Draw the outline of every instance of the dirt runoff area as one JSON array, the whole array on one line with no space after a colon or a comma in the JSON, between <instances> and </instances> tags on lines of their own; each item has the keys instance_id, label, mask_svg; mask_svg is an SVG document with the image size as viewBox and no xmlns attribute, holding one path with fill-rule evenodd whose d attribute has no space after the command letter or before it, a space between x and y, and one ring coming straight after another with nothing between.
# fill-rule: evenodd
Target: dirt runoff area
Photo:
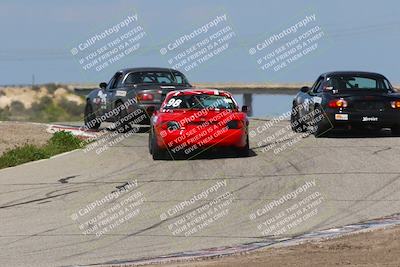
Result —
<instances>
[{"instance_id":1,"label":"dirt runoff area","mask_svg":"<svg viewBox=\"0 0 400 267\"><path fill-rule=\"evenodd\" d=\"M246 266L251 267L280 266L294 266L298 267L307 266L317 267L326 266L400 266L400 226L395 227L387 229L381 229L370 232L359 233L328 240L311 242L293 246L274 248L268 248L240 255L231 256L201 261L185 262L153 266L172 267L241 267Z\"/></svg>"},{"instance_id":2,"label":"dirt runoff area","mask_svg":"<svg viewBox=\"0 0 400 267\"><path fill-rule=\"evenodd\" d=\"M52 134L46 132L47 125L43 124L22 122L14 122L0 121L0 157L6 150L27 144L38 145L38 146L46 144L47 140L51 138Z\"/></svg>"}]
</instances>

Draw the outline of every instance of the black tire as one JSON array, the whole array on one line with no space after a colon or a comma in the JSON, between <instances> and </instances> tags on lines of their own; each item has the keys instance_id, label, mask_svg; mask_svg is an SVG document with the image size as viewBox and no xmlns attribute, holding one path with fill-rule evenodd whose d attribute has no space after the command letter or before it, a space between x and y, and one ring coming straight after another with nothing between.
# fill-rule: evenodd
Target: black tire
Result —
<instances>
[{"instance_id":1,"label":"black tire","mask_svg":"<svg viewBox=\"0 0 400 267\"><path fill-rule=\"evenodd\" d=\"M116 128L119 132L127 132L131 130L132 128L131 123L130 125L130 120L124 121L122 123L122 121L128 114L126 108L121 108L122 105L123 107L123 103L120 101L116 103L116 109L119 109L119 112L117 116L116 117L116 123L118 124Z\"/></svg>"},{"instance_id":2,"label":"black tire","mask_svg":"<svg viewBox=\"0 0 400 267\"><path fill-rule=\"evenodd\" d=\"M149 152L152 156L153 151L152 153L152 141L153 135L152 131L153 133L152 129L150 129L148 141L148 146Z\"/></svg>"},{"instance_id":3,"label":"black tire","mask_svg":"<svg viewBox=\"0 0 400 267\"><path fill-rule=\"evenodd\" d=\"M400 126L395 126L391 128L391 131L392 135L396 136L400 136Z\"/></svg>"},{"instance_id":4,"label":"black tire","mask_svg":"<svg viewBox=\"0 0 400 267\"><path fill-rule=\"evenodd\" d=\"M317 138L326 136L328 131L330 130L330 127L329 127L323 111L321 107L317 106L314 110L319 110L319 112L314 112L314 116L313 120L312 125L313 130L312 131L313 135ZM322 119L318 119L319 116L323 116Z\"/></svg>"},{"instance_id":5,"label":"black tire","mask_svg":"<svg viewBox=\"0 0 400 267\"><path fill-rule=\"evenodd\" d=\"M153 160L161 160L166 158L165 153L165 151L160 148L157 143L156 138L154 134L152 134L151 141L151 145L150 143L151 148L150 149L152 156Z\"/></svg>"},{"instance_id":6,"label":"black tire","mask_svg":"<svg viewBox=\"0 0 400 267\"><path fill-rule=\"evenodd\" d=\"M86 103L84 114L84 122L85 126L89 129L93 129L96 130L100 128L101 122L97 122L96 119L96 115L93 111L93 109L92 105L88 102Z\"/></svg>"},{"instance_id":7,"label":"black tire","mask_svg":"<svg viewBox=\"0 0 400 267\"><path fill-rule=\"evenodd\" d=\"M250 153L249 141L249 137L247 134L246 139L246 145L242 148L237 148L236 151L236 155L240 157L248 157Z\"/></svg>"},{"instance_id":8,"label":"black tire","mask_svg":"<svg viewBox=\"0 0 400 267\"><path fill-rule=\"evenodd\" d=\"M291 114L291 118L290 123L291 121L291 127L293 131L298 133L305 132L306 132L307 128L304 123L303 124L300 120L299 112L295 109L296 107L294 103L293 104Z\"/></svg>"}]
</instances>

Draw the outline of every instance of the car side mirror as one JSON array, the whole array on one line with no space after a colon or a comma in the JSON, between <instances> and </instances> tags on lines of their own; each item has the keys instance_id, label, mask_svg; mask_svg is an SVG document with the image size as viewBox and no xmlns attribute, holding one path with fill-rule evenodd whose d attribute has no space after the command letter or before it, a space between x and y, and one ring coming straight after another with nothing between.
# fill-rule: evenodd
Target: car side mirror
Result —
<instances>
[{"instance_id":1,"label":"car side mirror","mask_svg":"<svg viewBox=\"0 0 400 267\"><path fill-rule=\"evenodd\" d=\"M107 83L105 82L101 82L99 85L100 88L102 89L106 89L107 85Z\"/></svg>"},{"instance_id":2,"label":"car side mirror","mask_svg":"<svg viewBox=\"0 0 400 267\"><path fill-rule=\"evenodd\" d=\"M248 106L244 106L246 105L242 106L242 107L241 111L245 113L249 112L248 111Z\"/></svg>"},{"instance_id":3,"label":"car side mirror","mask_svg":"<svg viewBox=\"0 0 400 267\"><path fill-rule=\"evenodd\" d=\"M301 88L300 91L306 93L310 91L310 88L307 86L305 86Z\"/></svg>"}]
</instances>

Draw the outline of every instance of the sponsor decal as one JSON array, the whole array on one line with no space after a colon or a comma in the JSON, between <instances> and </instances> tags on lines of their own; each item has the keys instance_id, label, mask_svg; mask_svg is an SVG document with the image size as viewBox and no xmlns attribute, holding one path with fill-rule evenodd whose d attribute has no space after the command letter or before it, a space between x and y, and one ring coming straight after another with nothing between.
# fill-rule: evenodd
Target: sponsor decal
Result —
<instances>
[{"instance_id":1,"label":"sponsor decal","mask_svg":"<svg viewBox=\"0 0 400 267\"><path fill-rule=\"evenodd\" d=\"M126 91L117 90L116 92L116 96L118 96L125 97L127 93Z\"/></svg>"},{"instance_id":2,"label":"sponsor decal","mask_svg":"<svg viewBox=\"0 0 400 267\"><path fill-rule=\"evenodd\" d=\"M362 119L363 122L374 122L378 121L378 117L368 117L364 116Z\"/></svg>"},{"instance_id":3,"label":"sponsor decal","mask_svg":"<svg viewBox=\"0 0 400 267\"><path fill-rule=\"evenodd\" d=\"M106 109L106 101L107 95L105 92L104 94L102 90L101 90L99 91L98 92L98 96L100 99L101 107L102 109Z\"/></svg>"},{"instance_id":4,"label":"sponsor decal","mask_svg":"<svg viewBox=\"0 0 400 267\"><path fill-rule=\"evenodd\" d=\"M313 102L316 103L321 104L322 100L322 98L320 97L313 97Z\"/></svg>"}]
</instances>

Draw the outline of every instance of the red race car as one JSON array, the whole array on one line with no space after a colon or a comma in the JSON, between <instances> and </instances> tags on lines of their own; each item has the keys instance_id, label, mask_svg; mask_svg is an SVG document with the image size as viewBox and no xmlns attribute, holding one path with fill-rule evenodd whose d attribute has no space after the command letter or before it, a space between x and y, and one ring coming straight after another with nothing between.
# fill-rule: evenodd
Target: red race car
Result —
<instances>
[{"instance_id":1,"label":"red race car","mask_svg":"<svg viewBox=\"0 0 400 267\"><path fill-rule=\"evenodd\" d=\"M200 89L186 89L188 90L175 91L169 92L166 97L159 110L155 111L151 119L151 127L149 137L149 150L154 159L172 158L176 155L194 156L211 147L226 148L232 148L236 155L241 156L248 156L249 148L247 107L243 106L240 112L236 102L230 93L218 90Z\"/></svg>"}]
</instances>

